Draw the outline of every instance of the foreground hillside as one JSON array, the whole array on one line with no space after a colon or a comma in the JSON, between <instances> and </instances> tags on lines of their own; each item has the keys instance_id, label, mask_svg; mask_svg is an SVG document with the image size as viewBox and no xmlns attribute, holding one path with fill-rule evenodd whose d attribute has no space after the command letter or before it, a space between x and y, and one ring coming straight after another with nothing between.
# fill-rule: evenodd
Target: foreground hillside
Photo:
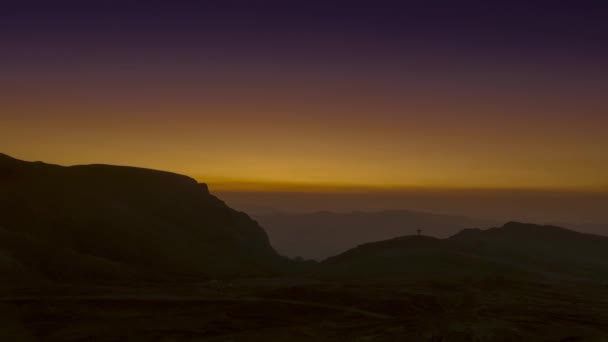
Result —
<instances>
[{"instance_id":1,"label":"foreground hillside","mask_svg":"<svg viewBox=\"0 0 608 342\"><path fill-rule=\"evenodd\" d=\"M488 277L478 280L394 281L369 284L353 281L317 281L302 279L248 279L154 287L140 285L136 287L66 288L50 294L24 293L0 298L0 340L5 341L241 341L340 341L489 342L538 341L546 342L605 341L608 334L608 291L604 285L588 283L541 282L512 280L499 277Z\"/></svg>"},{"instance_id":2,"label":"foreground hillside","mask_svg":"<svg viewBox=\"0 0 608 342\"><path fill-rule=\"evenodd\" d=\"M284 261L273 250L263 229L246 215L230 208L209 193L206 186L188 177L170 173L137 168L100 165L64 167L36 162L25 162L0 154L0 271L9 276L4 279L24 282L52 280L68 281L122 279L155 279L159 277L228 275L267 274L275 272Z\"/></svg>"}]
</instances>

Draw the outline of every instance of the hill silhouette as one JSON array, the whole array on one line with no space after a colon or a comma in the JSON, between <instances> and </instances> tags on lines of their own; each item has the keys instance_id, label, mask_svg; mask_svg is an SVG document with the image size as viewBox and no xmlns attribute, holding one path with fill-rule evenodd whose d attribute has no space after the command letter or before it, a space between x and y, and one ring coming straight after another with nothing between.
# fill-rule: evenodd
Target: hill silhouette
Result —
<instances>
[{"instance_id":1,"label":"hill silhouette","mask_svg":"<svg viewBox=\"0 0 608 342\"><path fill-rule=\"evenodd\" d=\"M0 269L13 275L13 279L79 280L151 277L171 275L185 275L268 274L276 271L284 261L272 248L263 229L245 214L232 209L208 192L207 186L188 177L167 172L139 168L104 165L88 165L65 167L37 162L25 162L0 154Z\"/></svg>"},{"instance_id":2,"label":"hill silhouette","mask_svg":"<svg viewBox=\"0 0 608 342\"><path fill-rule=\"evenodd\" d=\"M325 260L320 266L320 274L327 276L336 276L372 279L378 277L410 277L418 279L444 279L452 277L483 277L495 275L519 277L531 277L608 280L608 237L581 233L558 227L510 222L502 226L485 230L477 229L467 229L447 239L440 239L423 236L406 236L378 242L364 244L339 255Z\"/></svg>"},{"instance_id":3,"label":"hill silhouette","mask_svg":"<svg viewBox=\"0 0 608 342\"><path fill-rule=\"evenodd\" d=\"M323 259L338 254L363 243L388 239L409 234L416 234L416 229L420 229L427 235L442 238L448 237L466 228L475 227L493 227L495 222L453 215L442 215L406 210L386 210L373 212L357 211L345 213L323 211L308 213L268 213L260 215L254 215L255 219L263 225L269 235L271 242L278 252L290 257L300 256L309 259Z\"/></svg>"}]
</instances>

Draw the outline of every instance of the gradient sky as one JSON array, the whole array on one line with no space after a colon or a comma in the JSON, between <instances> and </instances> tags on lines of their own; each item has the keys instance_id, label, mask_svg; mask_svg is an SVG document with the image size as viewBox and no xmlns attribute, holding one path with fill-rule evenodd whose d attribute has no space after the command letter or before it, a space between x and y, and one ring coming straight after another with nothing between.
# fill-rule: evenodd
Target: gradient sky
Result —
<instances>
[{"instance_id":1,"label":"gradient sky","mask_svg":"<svg viewBox=\"0 0 608 342\"><path fill-rule=\"evenodd\" d=\"M53 1L37 2L25 0L3 5L0 11L0 151L21 159L64 164L103 163L143 166L188 174L221 190L276 189L455 188L564 189L608 192L608 5L601 1L478 1L385 2L381 1Z\"/></svg>"}]
</instances>

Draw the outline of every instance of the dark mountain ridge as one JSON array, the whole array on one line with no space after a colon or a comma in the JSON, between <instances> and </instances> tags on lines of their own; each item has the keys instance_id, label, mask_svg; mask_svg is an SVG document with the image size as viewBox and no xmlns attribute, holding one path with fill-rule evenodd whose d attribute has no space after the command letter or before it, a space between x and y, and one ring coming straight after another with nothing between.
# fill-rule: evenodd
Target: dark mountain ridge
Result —
<instances>
[{"instance_id":1,"label":"dark mountain ridge","mask_svg":"<svg viewBox=\"0 0 608 342\"><path fill-rule=\"evenodd\" d=\"M263 274L275 272L286 261L273 250L263 229L245 214L232 209L208 192L207 185L197 183L194 179L173 173L139 168L104 165L87 165L66 167L36 162L25 162L0 154L0 259L4 260L0 268L9 264L25 273L51 279L87 279L94 275L104 278L125 278L153 275L186 274L190 275Z\"/></svg>"},{"instance_id":2,"label":"dark mountain ridge","mask_svg":"<svg viewBox=\"0 0 608 342\"><path fill-rule=\"evenodd\" d=\"M333 274L351 277L367 278L391 276L421 278L472 277L493 275L525 277L562 277L608 281L608 237L581 233L558 227L510 222L502 226L485 230L479 229L466 229L447 239L440 239L423 236L406 236L383 241L364 244L339 255L327 259L320 265L320 274L327 276Z\"/></svg>"}]
</instances>

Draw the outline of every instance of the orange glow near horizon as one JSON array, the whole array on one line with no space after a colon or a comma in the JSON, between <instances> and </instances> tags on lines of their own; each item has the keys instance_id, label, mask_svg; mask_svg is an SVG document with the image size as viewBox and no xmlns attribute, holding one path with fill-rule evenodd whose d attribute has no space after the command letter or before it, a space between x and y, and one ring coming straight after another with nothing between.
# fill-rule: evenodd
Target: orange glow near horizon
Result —
<instances>
[{"instance_id":1,"label":"orange glow near horizon","mask_svg":"<svg viewBox=\"0 0 608 342\"><path fill-rule=\"evenodd\" d=\"M357 189L384 191L395 189L557 189L596 191L608 190L608 115L600 84L588 71L564 69L557 76L546 70L508 64L487 70L465 62L466 72L442 64L385 67L379 63L372 72L351 71L319 66L314 74L306 73L295 67L285 70L257 65L206 73L197 66L143 65L125 71L109 62L90 69L66 69L66 73L51 71L41 74L25 72L11 76L14 82L0 81L0 151L23 160L38 160L65 165L100 163L136 166L165 170L188 175L219 190L350 191Z\"/></svg>"},{"instance_id":2,"label":"orange glow near horizon","mask_svg":"<svg viewBox=\"0 0 608 342\"><path fill-rule=\"evenodd\" d=\"M0 118L2 152L23 160L38 160L65 165L100 163L137 166L171 171L188 175L219 190L347 191L354 189L386 190L404 188L489 188L603 190L607 188L608 160L606 153L608 138L600 121L551 121L526 113L519 118L502 115L461 114L467 109L481 113L499 106L450 108L451 104L408 107L407 103L367 106L324 107L320 104L297 107L287 115L288 107L262 106L248 107L246 103L216 106L188 103L182 105L154 103L132 107L114 103L95 105L67 101L64 105L37 103L3 107L3 113L15 113ZM390 111L430 113L418 116L375 116L373 111ZM500 105L501 113L524 112L525 108Z\"/></svg>"}]
</instances>

